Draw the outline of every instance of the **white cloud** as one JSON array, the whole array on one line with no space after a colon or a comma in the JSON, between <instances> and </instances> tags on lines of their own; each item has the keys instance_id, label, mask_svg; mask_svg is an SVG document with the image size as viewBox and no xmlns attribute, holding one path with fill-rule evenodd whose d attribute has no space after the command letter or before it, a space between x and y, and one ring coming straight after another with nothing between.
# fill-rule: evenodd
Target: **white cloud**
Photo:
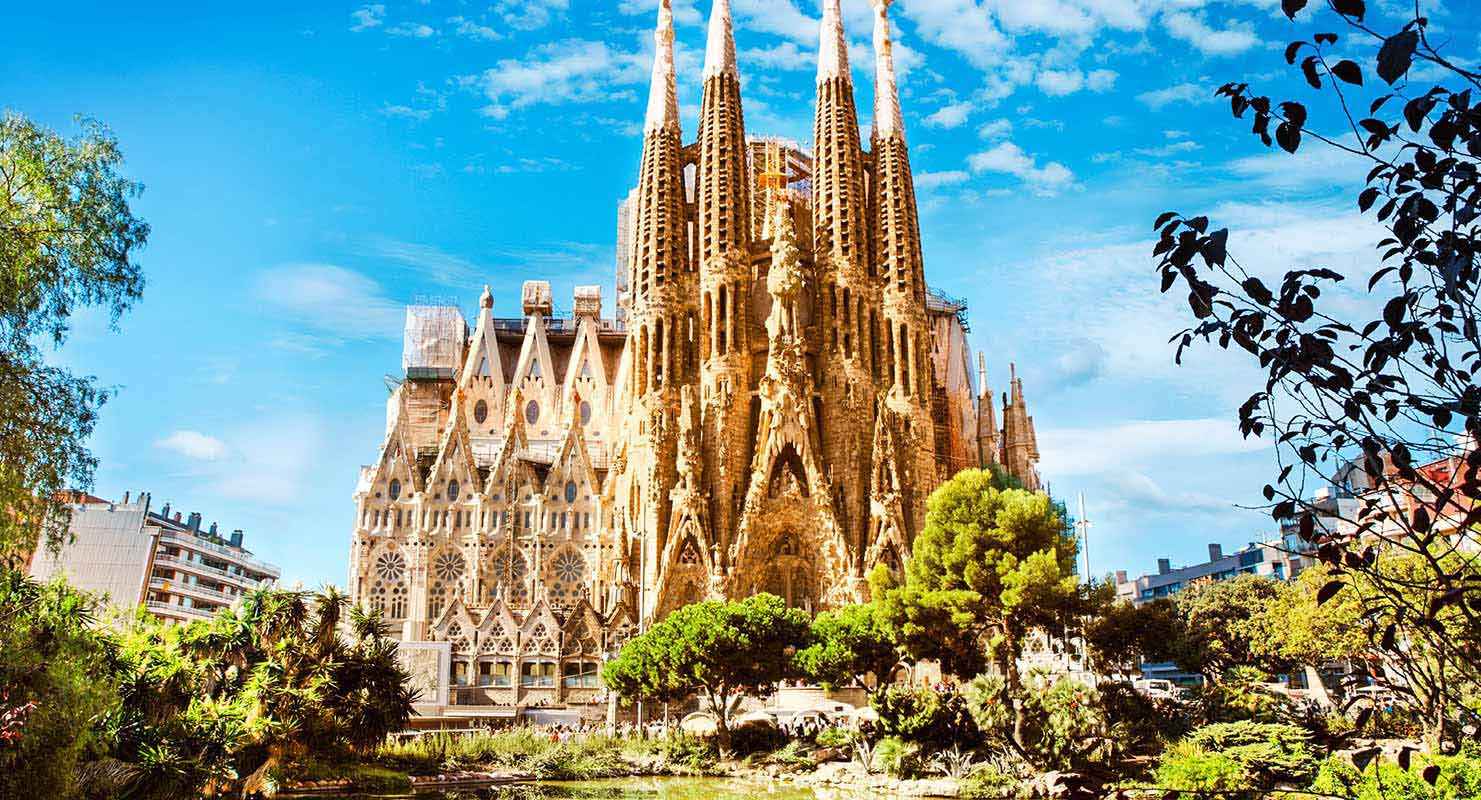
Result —
<instances>
[{"instance_id":1,"label":"white cloud","mask_svg":"<svg viewBox=\"0 0 1481 800\"><path fill-rule=\"evenodd\" d=\"M511 110L544 104L599 102L633 97L631 90L619 88L645 82L651 63L651 56L616 51L601 41L570 39L537 46L521 59L502 59L495 67L461 79L463 85L475 87L482 92L489 102L482 111L483 115L496 119L506 118Z\"/></svg>"},{"instance_id":2,"label":"white cloud","mask_svg":"<svg viewBox=\"0 0 1481 800\"><path fill-rule=\"evenodd\" d=\"M225 443L218 439L196 431L181 429L153 443L155 447L195 461L217 461L226 457L228 449Z\"/></svg>"},{"instance_id":3,"label":"white cloud","mask_svg":"<svg viewBox=\"0 0 1481 800\"><path fill-rule=\"evenodd\" d=\"M815 53L818 42L820 20L809 16L798 9L791 0L733 0L733 10L738 26L749 32L774 34L812 48Z\"/></svg>"},{"instance_id":4,"label":"white cloud","mask_svg":"<svg viewBox=\"0 0 1481 800\"><path fill-rule=\"evenodd\" d=\"M452 26L453 33L458 36L477 41L496 41L502 39L503 35L493 28L462 16L455 16L447 19L447 23Z\"/></svg>"},{"instance_id":5,"label":"white cloud","mask_svg":"<svg viewBox=\"0 0 1481 800\"><path fill-rule=\"evenodd\" d=\"M1074 174L1060 162L1049 162L1041 167L1037 165L1035 158L1010 141L1003 141L991 149L968 156L968 164L973 172L996 172L1015 176L1027 184L1036 194L1048 195L1074 184Z\"/></svg>"},{"instance_id":6,"label":"white cloud","mask_svg":"<svg viewBox=\"0 0 1481 800\"><path fill-rule=\"evenodd\" d=\"M1171 460L1175 461L1259 451L1269 447L1263 440L1242 438L1233 417L1124 422L1102 427L1072 428L1046 428L1039 433L1045 471L1058 476L1082 475L1113 471L1122 465Z\"/></svg>"},{"instance_id":7,"label":"white cloud","mask_svg":"<svg viewBox=\"0 0 1481 800\"><path fill-rule=\"evenodd\" d=\"M253 293L255 298L293 323L330 342L354 339L399 338L404 308L386 297L380 284L363 274L338 266L326 264L301 263L285 265L265 270L258 275Z\"/></svg>"},{"instance_id":8,"label":"white cloud","mask_svg":"<svg viewBox=\"0 0 1481 800\"><path fill-rule=\"evenodd\" d=\"M304 415L258 419L228 433L232 457L209 465L205 474L210 490L224 497L276 506L291 506L301 503L308 490L324 445L323 424L316 417Z\"/></svg>"},{"instance_id":9,"label":"white cloud","mask_svg":"<svg viewBox=\"0 0 1481 800\"><path fill-rule=\"evenodd\" d=\"M989 141L1008 138L1011 134L1013 129L1012 122L1004 117L986 123L978 128L978 137Z\"/></svg>"},{"instance_id":10,"label":"white cloud","mask_svg":"<svg viewBox=\"0 0 1481 800\"><path fill-rule=\"evenodd\" d=\"M974 107L972 103L963 101L949 104L942 107L924 118L925 125L947 129L954 129L964 124Z\"/></svg>"},{"instance_id":11,"label":"white cloud","mask_svg":"<svg viewBox=\"0 0 1481 800\"><path fill-rule=\"evenodd\" d=\"M386 28L386 33L396 36L423 39L435 37L437 31L428 24L405 22Z\"/></svg>"},{"instance_id":12,"label":"white cloud","mask_svg":"<svg viewBox=\"0 0 1481 800\"><path fill-rule=\"evenodd\" d=\"M1191 152L1201 149L1201 145L1194 141L1184 139L1174 141L1155 147L1136 148L1135 152L1140 155L1159 158Z\"/></svg>"},{"instance_id":13,"label":"white cloud","mask_svg":"<svg viewBox=\"0 0 1481 800\"><path fill-rule=\"evenodd\" d=\"M1089 91L1099 93L1108 91L1114 87L1116 81L1119 76L1117 72L1107 69L1095 69L1086 74L1086 87Z\"/></svg>"},{"instance_id":14,"label":"white cloud","mask_svg":"<svg viewBox=\"0 0 1481 800\"><path fill-rule=\"evenodd\" d=\"M1079 91L1084 83L1084 75L1078 70L1042 70L1036 78L1036 85L1046 94L1052 96L1065 96Z\"/></svg>"},{"instance_id":15,"label":"white cloud","mask_svg":"<svg viewBox=\"0 0 1481 800\"><path fill-rule=\"evenodd\" d=\"M701 24L704 20L696 5L697 0L674 0L672 10L676 25L683 26L692 26ZM651 16L655 13L658 6L658 0L620 0L617 4L618 11L623 14Z\"/></svg>"},{"instance_id":16,"label":"white cloud","mask_svg":"<svg viewBox=\"0 0 1481 800\"><path fill-rule=\"evenodd\" d=\"M1179 103L1200 104L1213 102L1215 98L1213 88L1186 82L1160 89L1144 92L1137 95L1136 100L1154 110L1159 110L1171 104Z\"/></svg>"},{"instance_id":17,"label":"white cloud","mask_svg":"<svg viewBox=\"0 0 1481 800\"><path fill-rule=\"evenodd\" d=\"M1165 14L1163 22L1171 36L1187 42L1206 55L1223 56L1241 53L1255 46L1259 42L1250 25L1243 23L1231 23L1228 28L1219 29L1211 28L1202 15L1181 11Z\"/></svg>"},{"instance_id":18,"label":"white cloud","mask_svg":"<svg viewBox=\"0 0 1481 800\"><path fill-rule=\"evenodd\" d=\"M350 30L357 32L368 30L383 25L386 9L384 4L368 4L351 13L353 24Z\"/></svg>"},{"instance_id":19,"label":"white cloud","mask_svg":"<svg viewBox=\"0 0 1481 800\"><path fill-rule=\"evenodd\" d=\"M817 56L815 49L804 49L794 42L785 41L771 47L747 49L738 54L739 61L747 67L793 71L815 69Z\"/></svg>"},{"instance_id":20,"label":"white cloud","mask_svg":"<svg viewBox=\"0 0 1481 800\"><path fill-rule=\"evenodd\" d=\"M493 9L509 26L519 30L534 30L545 27L556 17L564 13L569 7L569 0L499 0L493 4Z\"/></svg>"},{"instance_id":21,"label":"white cloud","mask_svg":"<svg viewBox=\"0 0 1481 800\"><path fill-rule=\"evenodd\" d=\"M960 184L966 182L970 177L967 172L959 170L932 172L928 171L917 173L914 177L914 184L917 191L928 192L944 186Z\"/></svg>"}]
</instances>

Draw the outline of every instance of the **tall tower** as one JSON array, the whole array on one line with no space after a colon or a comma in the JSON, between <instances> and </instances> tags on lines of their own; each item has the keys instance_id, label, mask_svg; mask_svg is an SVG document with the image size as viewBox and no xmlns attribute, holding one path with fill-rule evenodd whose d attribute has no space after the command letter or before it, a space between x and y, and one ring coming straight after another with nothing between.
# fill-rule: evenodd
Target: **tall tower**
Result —
<instances>
[{"instance_id":1,"label":"tall tower","mask_svg":"<svg viewBox=\"0 0 1481 800\"><path fill-rule=\"evenodd\" d=\"M908 487L931 485L936 468L932 444L932 384L930 350L931 333L926 313L926 296L915 193L898 94L888 10L892 0L874 0L875 101L872 143L873 167L871 220L884 323L883 355L887 413L894 417L899 465L908 472L903 484ZM903 502L914 534L924 518L924 493L907 489Z\"/></svg>"},{"instance_id":2,"label":"tall tower","mask_svg":"<svg viewBox=\"0 0 1481 800\"><path fill-rule=\"evenodd\" d=\"M750 316L752 292L750 194L747 165L747 150L729 0L714 0L709 24L698 135L698 162L696 172L696 230L701 311L701 360L700 383L703 399L704 469L708 476L714 512L711 516L715 541L722 551L729 546L746 484L745 475L750 457L751 360Z\"/></svg>"},{"instance_id":3,"label":"tall tower","mask_svg":"<svg viewBox=\"0 0 1481 800\"><path fill-rule=\"evenodd\" d=\"M618 491L628 533L637 538L643 550L636 556L646 585L655 584L670 522L671 494L676 481L677 411L681 387L692 382L698 368L695 332L695 275L689 259L681 139L674 64L674 33L670 0L660 0L655 37L655 49L634 216L634 237L631 264L628 354L624 357L630 371L624 438L627 446ZM650 594L642 614L650 614L653 598Z\"/></svg>"},{"instance_id":4,"label":"tall tower","mask_svg":"<svg viewBox=\"0 0 1481 800\"><path fill-rule=\"evenodd\" d=\"M865 158L862 151L839 0L824 0L816 83L814 182L814 262L817 278L815 313L820 381L822 445L834 490L834 503L845 537L860 552L866 547L864 528L868 513L866 488L869 484L870 455L877 384L882 380L878 351L881 324L878 292L870 252Z\"/></svg>"}]
</instances>

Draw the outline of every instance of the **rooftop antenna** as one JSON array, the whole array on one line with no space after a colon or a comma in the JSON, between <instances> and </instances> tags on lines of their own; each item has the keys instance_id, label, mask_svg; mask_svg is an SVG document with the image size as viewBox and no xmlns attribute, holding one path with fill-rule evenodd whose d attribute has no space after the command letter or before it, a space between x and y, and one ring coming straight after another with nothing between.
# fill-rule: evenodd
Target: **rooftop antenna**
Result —
<instances>
[{"instance_id":1,"label":"rooftop antenna","mask_svg":"<svg viewBox=\"0 0 1481 800\"><path fill-rule=\"evenodd\" d=\"M1079 513L1075 524L1080 540L1085 559L1085 570L1086 582L1089 583L1092 579L1088 542L1088 533L1092 524L1086 514L1084 493L1080 492L1078 496Z\"/></svg>"}]
</instances>

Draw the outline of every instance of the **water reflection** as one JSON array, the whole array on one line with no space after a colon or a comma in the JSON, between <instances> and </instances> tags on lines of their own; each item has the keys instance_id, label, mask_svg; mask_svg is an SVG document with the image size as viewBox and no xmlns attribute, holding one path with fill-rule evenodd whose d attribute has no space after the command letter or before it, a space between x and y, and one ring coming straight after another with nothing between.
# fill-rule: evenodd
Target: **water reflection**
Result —
<instances>
[{"instance_id":1,"label":"water reflection","mask_svg":"<svg viewBox=\"0 0 1481 800\"><path fill-rule=\"evenodd\" d=\"M815 789L723 779L657 778L627 778L602 781L567 783L558 782L491 787L474 790L458 790L411 795L341 796L341 800L385 800L392 797L414 797L418 800L760 800L853 800L867 796L859 793L825 789Z\"/></svg>"}]
</instances>

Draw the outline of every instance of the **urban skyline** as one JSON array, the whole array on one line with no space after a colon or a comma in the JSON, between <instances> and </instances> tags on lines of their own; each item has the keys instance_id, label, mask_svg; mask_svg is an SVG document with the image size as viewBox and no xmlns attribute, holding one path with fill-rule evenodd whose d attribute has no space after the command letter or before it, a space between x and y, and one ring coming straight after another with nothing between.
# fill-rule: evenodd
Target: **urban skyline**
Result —
<instances>
[{"instance_id":1,"label":"urban skyline","mask_svg":"<svg viewBox=\"0 0 1481 800\"><path fill-rule=\"evenodd\" d=\"M157 5L127 19L106 8L87 18L83 39L121 32L109 63L61 62L37 49L52 37L0 33L0 91L13 106L61 130L76 111L106 119L129 144L129 169L149 184L139 207L160 233L141 257L151 284L117 338L89 311L60 359L118 389L92 442L102 462L95 494L112 497L140 484L240 523L291 583L342 583L349 512L342 503L364 454L336 442L364 442L384 426L382 374L396 371L402 305L421 295L471 296L487 281L501 305L513 303L524 278L551 277L558 300L578 284L612 285L616 204L635 183L639 133L618 120L640 119L648 55L643 34L654 4L634 0L602 12L550 4L494 5L480 18L431 4L269 7L251 20L196 18L201 35L161 40L150 23L171 10ZM1281 31L1279 11L1253 3L1135 10L1117 18L1074 4L1058 16L990 15L978 3L903 2L897 15L907 49L906 118L918 177L926 264L942 284L967 287L974 348L991 352L990 382L1002 388L1012 359L1030 387L1044 453L1042 474L1059 497L1087 493L1096 573L1150 563L1157 554L1193 563L1209 541L1247 542L1276 531L1263 515L1234 508L1256 502L1270 472L1268 453L1240 439L1232 415L1250 375L1211 355L1178 372L1166 341L1177 325L1148 268L1149 229L1128 226L1168 208L1188 208L1237 182L1250 198L1218 209L1246 250L1260 249L1272 269L1296 261L1341 265L1367 255L1370 241L1298 231L1283 220L1301 214L1368 231L1331 181L1297 187L1325 167L1319 155L1267 153L1209 99L1213 85L1241 75L1270 72L1270 92L1292 90L1279 53L1255 46L1255 34ZM747 90L750 131L804 140L812 75L807 65L818 12L802 3L737 3L740 71ZM703 8L677 3L678 57L692 72L703 52ZM867 47L867 3L844 2L851 47ZM1471 53L1481 38L1461 15L1433 15ZM681 126L692 136L699 88L680 87ZM33 32L64 24L47 9L24 9ZM38 67L53 76L44 89L23 76ZM562 207L562 225L536 219ZM871 81L858 79L865 110Z\"/></svg>"}]
</instances>

